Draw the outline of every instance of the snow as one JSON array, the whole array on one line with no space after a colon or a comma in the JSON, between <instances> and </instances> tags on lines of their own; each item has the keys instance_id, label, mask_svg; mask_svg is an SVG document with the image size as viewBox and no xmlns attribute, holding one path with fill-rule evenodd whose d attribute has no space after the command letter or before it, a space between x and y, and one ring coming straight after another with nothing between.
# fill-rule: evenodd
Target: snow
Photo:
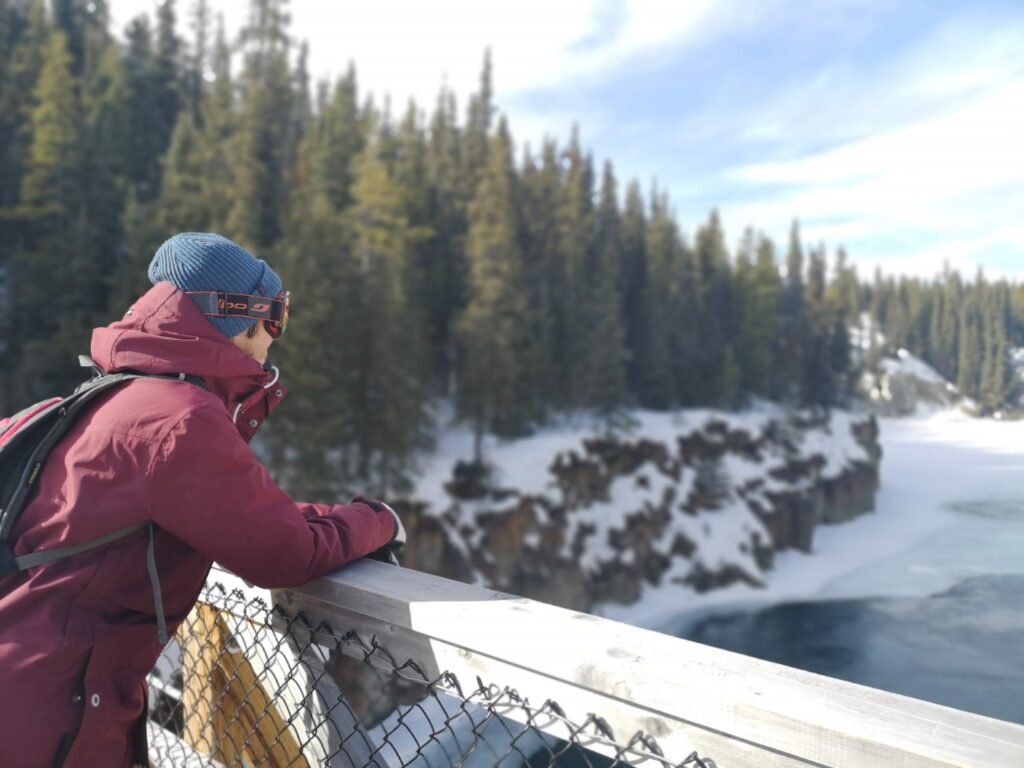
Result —
<instances>
[{"instance_id":1,"label":"snow","mask_svg":"<svg viewBox=\"0 0 1024 768\"><path fill-rule=\"evenodd\" d=\"M698 564L715 573L730 565L757 579L762 575L751 544L754 536L767 543L772 539L753 508L772 509L767 493L794 489L794 484L773 478L769 472L794 458L822 457L821 476L833 478L856 462L870 461L866 451L855 439L851 426L865 417L834 411L822 425L789 429L788 448L778 440L766 442L755 457L728 451L709 470L722 479L722 490L715 509L701 509L695 514L683 508L703 470L686 465L678 479L650 461L628 475L614 478L605 500L573 509L567 517L561 557L576 558L581 569L592 574L611 563L631 564L637 555L628 544L614 545L615 533L626 532L629 516L667 508L670 517L651 549L671 559L672 567L656 586L646 587L644 602L658 603L653 596L665 591L673 602L693 600L694 590L678 583ZM421 473L415 484L415 495L448 531L450 541L468 557L474 551L487 560L483 544L484 529L477 521L478 513L512 511L522 496L545 497L556 506L561 500L550 469L557 456L584 455L583 441L603 434L597 427L578 419L551 426L527 438L509 441L486 437L483 451L492 470L491 486L516 491L501 503L491 499L455 503L443 486L450 481L455 463L473 459L473 436L470 430L457 424L442 431L434 452L420 461ZM706 409L685 410L672 413L636 411L629 415L634 427L620 440L647 440L664 446L674 456L680 439L700 433L705 440L714 440L719 434L707 429L712 422L724 426L730 432L743 431L756 441L769 426L785 429L789 415L775 404L760 402L744 412L730 413ZM672 550L681 536L696 547L689 558ZM535 531L527 531L523 545L536 548L541 540ZM643 604L627 609L607 608L611 612L643 613ZM532 509L543 515L544 504L534 504ZM813 474L800 482L813 484Z\"/></svg>"},{"instance_id":2,"label":"snow","mask_svg":"<svg viewBox=\"0 0 1024 768\"><path fill-rule=\"evenodd\" d=\"M493 486L513 488L522 495L543 495L553 490L553 479L548 470L557 454L580 450L584 440L605 434L595 425L562 423L547 427L526 438L515 440L502 440L489 435L484 438L483 451L494 472ZM662 443L673 450L677 438L700 431L711 421L725 422L731 431L741 429L757 436L773 419L779 419L784 412L774 404L759 401L751 408L739 413L730 413L708 409L690 409L669 413L638 410L630 413L635 425L626 436L631 439L643 439ZM425 502L435 514L448 509L452 500L443 486L451 480L453 467L457 461L473 461L473 432L465 426L455 424L441 430L434 451L419 459L419 470L414 480L416 498ZM729 472L735 482L764 477L764 470L755 465L744 467L740 462L729 462ZM852 456L856 454L852 437L841 451ZM828 441L819 441L814 449L829 453ZM840 429L845 437L850 430Z\"/></svg>"},{"instance_id":3,"label":"snow","mask_svg":"<svg viewBox=\"0 0 1024 768\"><path fill-rule=\"evenodd\" d=\"M903 348L898 348L894 355L881 358L873 370L863 370L858 385L859 390L868 397L872 409L884 416L926 416L943 411L953 406L959 397L958 389L927 363Z\"/></svg>"},{"instance_id":4,"label":"snow","mask_svg":"<svg viewBox=\"0 0 1024 768\"><path fill-rule=\"evenodd\" d=\"M856 349L866 351L871 348L871 342L873 321L870 313L865 312L860 314L859 325L853 325L848 328L851 345ZM880 330L874 329L874 338L876 346L880 347L884 346L886 342L886 338Z\"/></svg>"},{"instance_id":5,"label":"snow","mask_svg":"<svg viewBox=\"0 0 1024 768\"><path fill-rule=\"evenodd\" d=\"M937 384L944 387L948 383L944 377L921 359L911 354L907 350L900 348L897 353L899 359L885 358L879 362L879 366L884 374L891 376L896 375L906 375L915 377L929 383Z\"/></svg>"},{"instance_id":6,"label":"snow","mask_svg":"<svg viewBox=\"0 0 1024 768\"><path fill-rule=\"evenodd\" d=\"M841 525L818 527L811 555L792 551L777 554L775 568L766 575L766 589L755 589L742 584L700 595L681 595L679 589L647 588L638 604L604 608L603 615L633 624L673 632L708 613L795 600L930 595L947 590L969 575L988 574L1024 574L1024 426L1011 422L974 419L952 410L921 418L880 420L883 449L882 482L875 513Z\"/></svg>"},{"instance_id":7,"label":"snow","mask_svg":"<svg viewBox=\"0 0 1024 768\"><path fill-rule=\"evenodd\" d=\"M577 539L580 529L586 527L594 528L594 532L586 540L586 545L578 562L585 571L596 571L600 564L615 561L618 557L611 545L609 533L622 528L626 514L643 509L646 505L656 506L661 504L666 493L676 486L675 480L646 465L635 474L617 478L611 485L608 502L589 505L570 516L562 554L567 559L572 557L572 545ZM639 474L647 478L646 488L637 482ZM671 546L671 541L661 550L665 553Z\"/></svg>"},{"instance_id":8,"label":"snow","mask_svg":"<svg viewBox=\"0 0 1024 768\"><path fill-rule=\"evenodd\" d=\"M817 430L811 430L805 433L802 443L803 450L808 454L821 456L826 460L821 472L821 476L830 479L838 476L855 461L869 461L866 450L855 439L852 430L855 421L863 421L863 417L858 417L839 411L834 411L828 428Z\"/></svg>"},{"instance_id":9,"label":"snow","mask_svg":"<svg viewBox=\"0 0 1024 768\"><path fill-rule=\"evenodd\" d=\"M748 545L754 532L759 533L762 541L770 541L770 536L758 519L750 514L748 507L733 497L712 515L703 515L697 518L682 518L680 527L698 547L694 558L710 570L718 570L728 565L739 565L747 574L756 575L760 572L751 550L745 552L738 547ZM683 558L676 556L675 561L684 562Z\"/></svg>"}]
</instances>

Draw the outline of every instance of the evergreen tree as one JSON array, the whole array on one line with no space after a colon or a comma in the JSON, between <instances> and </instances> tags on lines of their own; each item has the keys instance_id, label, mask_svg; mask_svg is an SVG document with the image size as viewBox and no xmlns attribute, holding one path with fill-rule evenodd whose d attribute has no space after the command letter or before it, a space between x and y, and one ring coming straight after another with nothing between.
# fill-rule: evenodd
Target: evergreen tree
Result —
<instances>
[{"instance_id":1,"label":"evergreen tree","mask_svg":"<svg viewBox=\"0 0 1024 768\"><path fill-rule=\"evenodd\" d=\"M961 319L958 344L959 354L957 386L961 393L970 397L977 397L980 389L982 365L985 357L983 331L980 312L976 297L977 286L971 292L961 314Z\"/></svg>"},{"instance_id":2,"label":"evergreen tree","mask_svg":"<svg viewBox=\"0 0 1024 768\"><path fill-rule=\"evenodd\" d=\"M109 30L109 12L106 0L53 0L53 15L55 27L64 34L65 44L70 56L69 69L72 76L78 78L97 65L99 57L110 41Z\"/></svg>"},{"instance_id":3,"label":"evergreen tree","mask_svg":"<svg viewBox=\"0 0 1024 768\"><path fill-rule=\"evenodd\" d=\"M414 102L410 102L408 109L396 133L395 142L396 150L390 174L401 191L405 214L409 224L412 241L410 254L401 277L404 292L407 299L405 311L416 328L423 329L428 316L430 261L433 254L428 244L434 234L429 217L429 197L427 171L427 149L425 131L421 123L421 116ZM424 367L416 372L417 379L426 383L433 378L429 367L434 358L425 348L417 351L417 362ZM424 348L430 342L425 334L420 336Z\"/></svg>"},{"instance_id":4,"label":"evergreen tree","mask_svg":"<svg viewBox=\"0 0 1024 768\"><path fill-rule=\"evenodd\" d=\"M698 284L697 288L698 326L700 330L698 342L698 355L695 363L702 373L701 381L702 387L698 397L701 402L714 404L723 390L722 381L725 347L732 334L728 324L731 319L730 274L723 232L717 211L712 211L707 223L698 230L695 246L695 254Z\"/></svg>"},{"instance_id":5,"label":"evergreen tree","mask_svg":"<svg viewBox=\"0 0 1024 768\"><path fill-rule=\"evenodd\" d=\"M286 338L273 349L273 362L279 365L293 393L300 393L275 415L269 437L273 466L291 493L307 498L339 498L359 488L359 479L393 485L398 478L365 477L371 473L373 455L368 456L363 477L357 478L357 448L360 430L373 427L357 420L355 412L360 368L358 337L353 332L365 319L359 317L358 274L355 268L350 230L345 219L335 215L326 196L309 197L299 188L295 194L306 204L293 212L288 225L289 237L280 257L282 279L295 296L295 307ZM363 449L373 452L366 439Z\"/></svg>"},{"instance_id":6,"label":"evergreen tree","mask_svg":"<svg viewBox=\"0 0 1024 768\"><path fill-rule=\"evenodd\" d=\"M654 191L652 195L651 205L645 237L646 273L641 292L641 303L644 307L642 344L635 350L639 368L638 395L641 406L662 410L679 405L679 379L684 375L686 366L692 368L694 353L693 348L681 358L677 356L682 350L682 341L690 337L678 324L681 294L681 263L682 249L678 229L670 210L667 197Z\"/></svg>"},{"instance_id":7,"label":"evergreen tree","mask_svg":"<svg viewBox=\"0 0 1024 768\"><path fill-rule=\"evenodd\" d=\"M431 119L426 160L427 183L427 215L432 224L433 236L422 244L429 269L425 276L429 300L427 309L432 368L435 372L433 389L440 394L453 394L456 362L455 322L465 305L467 289L467 268L465 254L466 217L465 202L461 192L462 144L454 95L449 90L441 90Z\"/></svg>"},{"instance_id":8,"label":"evergreen tree","mask_svg":"<svg viewBox=\"0 0 1024 768\"><path fill-rule=\"evenodd\" d=\"M309 169L318 188L324 193L335 211L342 211L351 204L352 168L353 161L364 146L366 129L359 111L355 65L350 65L345 76L336 82L331 92L331 96L314 125L318 147L318 163Z\"/></svg>"},{"instance_id":9,"label":"evergreen tree","mask_svg":"<svg viewBox=\"0 0 1024 768\"><path fill-rule=\"evenodd\" d=\"M162 232L169 235L179 231L208 231L216 228L206 189L206 176L208 171L207 150L202 131L196 124L194 114L187 110L182 110L173 132L170 145L164 160L164 171L158 213Z\"/></svg>"},{"instance_id":10,"label":"evergreen tree","mask_svg":"<svg viewBox=\"0 0 1024 768\"><path fill-rule=\"evenodd\" d=\"M558 210L561 195L562 175L557 144L552 139L546 139L541 149L540 165L528 158L523 164L521 204L522 208L522 236L529 312L537 324L537 354L542 361L536 373L538 390L544 393L545 407L552 408L561 401L560 387L562 382L559 356L562 346L557 336L565 317L558 304L564 288L565 276L562 262Z\"/></svg>"},{"instance_id":11,"label":"evergreen tree","mask_svg":"<svg viewBox=\"0 0 1024 768\"><path fill-rule=\"evenodd\" d=\"M81 121L79 106L70 72L71 59L63 32L54 32L48 41L42 70L35 91L31 130L32 141L28 153L28 166L22 181L20 199L21 205L27 216L36 219L54 217L65 226L77 212L77 205L80 199L80 143L79 128Z\"/></svg>"},{"instance_id":12,"label":"evergreen tree","mask_svg":"<svg viewBox=\"0 0 1024 768\"><path fill-rule=\"evenodd\" d=\"M536 346L539 363L535 374L539 392L544 393L544 404L548 409L555 404L554 395L560 383L559 362L555 354L559 346L555 338L553 320L558 310L557 303L564 278L559 247L559 230L556 212L561 196L561 176L557 146L549 139L543 143L539 164L535 163L527 150L523 166L521 189L522 233L525 278L527 286L528 311L537 328Z\"/></svg>"},{"instance_id":13,"label":"evergreen tree","mask_svg":"<svg viewBox=\"0 0 1024 768\"><path fill-rule=\"evenodd\" d=\"M286 0L251 0L249 22L241 34L244 53L244 67L240 84L243 98L233 150L232 175L234 182L233 204L228 217L227 229L232 238L263 253L281 237L283 213L287 210L286 173L288 160L294 152L291 117L293 113L294 99L288 56L290 42L287 31Z\"/></svg>"},{"instance_id":14,"label":"evergreen tree","mask_svg":"<svg viewBox=\"0 0 1024 768\"><path fill-rule=\"evenodd\" d=\"M849 322L842 310L835 312L829 340L829 364L832 376L830 399L822 405L836 405L843 407L847 405L853 392L854 378L853 348L849 331Z\"/></svg>"},{"instance_id":15,"label":"evergreen tree","mask_svg":"<svg viewBox=\"0 0 1024 768\"><path fill-rule=\"evenodd\" d=\"M67 391L79 377L73 359L86 347L97 285L95 263L76 244L89 241L82 206L81 110L71 75L71 58L64 33L56 30L47 43L42 70L35 91L31 122L31 141L26 169L22 181L18 214L25 227L25 235L11 256L9 274L11 315L16 318L33 317L34 322L10 339L10 353L15 366L9 391L12 401L25 403L56 391ZM39 306L47 306L47 312L38 312Z\"/></svg>"},{"instance_id":16,"label":"evergreen tree","mask_svg":"<svg viewBox=\"0 0 1024 768\"><path fill-rule=\"evenodd\" d=\"M732 344L727 344L724 349L723 356L720 390L717 394L718 401L726 408L735 408L741 404L741 370Z\"/></svg>"},{"instance_id":17,"label":"evergreen tree","mask_svg":"<svg viewBox=\"0 0 1024 768\"><path fill-rule=\"evenodd\" d=\"M90 308L96 318L103 317L115 284L119 253L123 240L121 220L128 183L128 169L122 149L127 142L128 85L127 78L118 47L109 41L95 68L85 71L81 88L81 110L82 122L79 133L81 159L80 174L89 181L88 192L82 199L81 217L83 225L74 244L80 258L89 260L98 281L92 286Z\"/></svg>"},{"instance_id":18,"label":"evergreen tree","mask_svg":"<svg viewBox=\"0 0 1024 768\"><path fill-rule=\"evenodd\" d=\"M707 404L714 401L716 393L709 390L702 371L695 363L700 354L700 293L701 283L697 259L693 251L681 236L677 225L674 229L672 262L676 265L670 288L669 305L667 312L671 325L670 336L674 386L677 394L674 407L690 407ZM668 209L667 198L664 207Z\"/></svg>"},{"instance_id":19,"label":"evergreen tree","mask_svg":"<svg viewBox=\"0 0 1024 768\"><path fill-rule=\"evenodd\" d=\"M207 90L206 85L214 76L211 64L210 37L212 19L208 0L195 0L191 10L191 27L193 34L191 50L186 54L181 81L182 107L189 110L195 122L201 121L201 108Z\"/></svg>"},{"instance_id":20,"label":"evergreen tree","mask_svg":"<svg viewBox=\"0 0 1024 768\"><path fill-rule=\"evenodd\" d=\"M794 221L791 228L786 261L786 275L782 298L782 346L780 359L782 386L780 393L786 400L798 401L801 394L801 380L804 370L804 354L806 323L803 272L804 254L800 238L798 221Z\"/></svg>"},{"instance_id":21,"label":"evergreen tree","mask_svg":"<svg viewBox=\"0 0 1024 768\"><path fill-rule=\"evenodd\" d=\"M978 396L983 407L989 412L995 412L1009 401L1014 388L1014 377L1012 364L1009 358L1009 346L1007 336L1007 325L1009 305L1009 298L1005 286L996 284L987 295L982 316L982 336L984 346Z\"/></svg>"},{"instance_id":22,"label":"evergreen tree","mask_svg":"<svg viewBox=\"0 0 1024 768\"><path fill-rule=\"evenodd\" d=\"M961 306L963 299L962 283L959 274L954 272L947 277L943 293L943 311L939 314L938 331L938 357L936 361L937 368L949 379L955 381L959 356L959 330Z\"/></svg>"},{"instance_id":23,"label":"evergreen tree","mask_svg":"<svg viewBox=\"0 0 1024 768\"><path fill-rule=\"evenodd\" d=\"M132 191L139 201L150 201L158 194L160 173L159 160L165 146L160 139L166 129L160 122L158 107L158 93L154 86L156 63L151 28L147 17L141 17L132 21L126 31L127 47L124 64L127 78L126 128L127 140L124 151Z\"/></svg>"},{"instance_id":24,"label":"evergreen tree","mask_svg":"<svg viewBox=\"0 0 1024 768\"><path fill-rule=\"evenodd\" d=\"M239 119L237 112L235 95L236 85L231 66L231 52L225 36L223 18L218 23L212 58L212 73L213 79L208 96L204 100L201 112L203 160L202 198L207 208L211 229L220 230L226 229L235 195L235 180L232 166L233 152Z\"/></svg>"},{"instance_id":25,"label":"evergreen tree","mask_svg":"<svg viewBox=\"0 0 1024 768\"><path fill-rule=\"evenodd\" d=\"M1010 325L1008 331L1011 344L1018 347L1024 346L1024 283L1017 283L1010 287L1009 321Z\"/></svg>"},{"instance_id":26,"label":"evergreen tree","mask_svg":"<svg viewBox=\"0 0 1024 768\"><path fill-rule=\"evenodd\" d=\"M367 145L354 163L353 205L346 215L352 232L354 255L358 269L360 322L346 332L360 355L352 408L358 474L384 493L404 486L412 452L424 444L427 424L424 381L418 376L424 369L420 356L426 350L421 335L422 326L411 311L405 281L418 233L408 221L404 191L389 175L376 143Z\"/></svg>"},{"instance_id":27,"label":"evergreen tree","mask_svg":"<svg viewBox=\"0 0 1024 768\"><path fill-rule=\"evenodd\" d=\"M308 133L300 148L287 227L286 245L282 250L278 266L283 281L296 299L287 337L271 351L293 391L302 392L275 416L269 438L273 465L292 493L324 498L341 497L356 486L360 429L372 428L356 420L357 399L360 395L361 335L375 314L364 315L361 275L355 257L351 220L339 214L319 170L329 159L328 132L322 124Z\"/></svg>"},{"instance_id":28,"label":"evergreen tree","mask_svg":"<svg viewBox=\"0 0 1024 768\"><path fill-rule=\"evenodd\" d=\"M591 159L583 154L579 141L578 130L574 128L572 139L563 156L563 163L567 168L557 215L559 264L554 265L556 273L553 281L559 299L553 307L554 355L560 374L555 402L560 409L572 409L587 406L586 379L587 358L593 329L589 324L588 306L596 253L594 197L594 177Z\"/></svg>"},{"instance_id":29,"label":"evergreen tree","mask_svg":"<svg viewBox=\"0 0 1024 768\"><path fill-rule=\"evenodd\" d=\"M827 264L823 246L810 252L804 301L806 323L803 336L802 362L801 401L804 405L827 406L834 402L836 394L835 374L832 369L833 356L832 333L837 331L834 315L826 304L826 284Z\"/></svg>"},{"instance_id":30,"label":"evergreen tree","mask_svg":"<svg viewBox=\"0 0 1024 768\"><path fill-rule=\"evenodd\" d=\"M122 246L118 252L119 260L111 291L110 308L107 318L111 320L126 311L133 301L145 293L151 286L147 274L148 265L156 249L163 240L164 232L154 220L152 203L141 203L134 190L129 188L126 194L125 206L121 216Z\"/></svg>"},{"instance_id":31,"label":"evergreen tree","mask_svg":"<svg viewBox=\"0 0 1024 768\"><path fill-rule=\"evenodd\" d=\"M833 279L829 285L827 299L831 306L855 323L859 323L859 315L861 304L861 287L858 279L856 267L848 263L848 257L845 250L840 247L837 252Z\"/></svg>"},{"instance_id":32,"label":"evergreen tree","mask_svg":"<svg viewBox=\"0 0 1024 768\"><path fill-rule=\"evenodd\" d=\"M31 136L29 128L33 106L32 96L43 65L43 56L50 33L43 0L36 0L24 6L6 0L0 6L0 210L12 208L17 204ZM0 217L0 257L4 252L4 245L9 244L13 238L9 222Z\"/></svg>"},{"instance_id":33,"label":"evergreen tree","mask_svg":"<svg viewBox=\"0 0 1024 768\"><path fill-rule=\"evenodd\" d=\"M475 452L478 461L482 459L482 437L486 430L504 436L521 435L528 430L538 412L534 392L533 377L537 362L532 347L534 334L528 314L527 291L515 204L516 198L511 142L503 120L488 149L488 162L470 210L470 222L467 245L470 274L471 299L458 323L458 333L462 350L462 372L457 404L460 415L472 424L476 435Z\"/></svg>"},{"instance_id":34,"label":"evergreen tree","mask_svg":"<svg viewBox=\"0 0 1024 768\"><path fill-rule=\"evenodd\" d=\"M289 156L286 161L286 166L292 166L296 159L299 144L307 132L312 119L313 113L310 73L308 69L309 49L308 43L304 41L300 45L295 69L292 77L294 94L292 114L292 122L289 139L289 147L294 150L294 155Z\"/></svg>"},{"instance_id":35,"label":"evergreen tree","mask_svg":"<svg viewBox=\"0 0 1024 768\"><path fill-rule=\"evenodd\" d=\"M610 163L606 163L603 174L600 203L596 215L596 261L591 280L591 290L587 305L589 312L590 345L586 361L587 369L586 378L587 404L595 410L610 427L621 424L621 409L626 403L626 368L629 356L625 343L622 298L620 293L622 244L616 180Z\"/></svg>"},{"instance_id":36,"label":"evergreen tree","mask_svg":"<svg viewBox=\"0 0 1024 768\"><path fill-rule=\"evenodd\" d=\"M156 141L160 154L167 147L173 127L176 123L178 113L181 107L183 86L182 79L182 43L177 30L177 22L175 8L175 0L164 0L158 5L157 14L156 40L153 65L153 83L157 119L155 124L159 133Z\"/></svg>"},{"instance_id":37,"label":"evergreen tree","mask_svg":"<svg viewBox=\"0 0 1024 768\"><path fill-rule=\"evenodd\" d=\"M751 346L755 351L750 359L750 388L752 393L769 398L778 398L784 390L785 380L778 363L783 351L779 337L784 320L783 313L783 297L784 287L775 256L774 244L767 237L761 236L758 241L754 271L754 288L752 292L752 308L749 316L753 325L749 332L753 340Z\"/></svg>"},{"instance_id":38,"label":"evergreen tree","mask_svg":"<svg viewBox=\"0 0 1024 768\"><path fill-rule=\"evenodd\" d=\"M763 274L764 269L760 263L760 243L752 228L747 228L737 253L733 285L732 322L733 334L730 346L738 372L738 394L770 397L778 312L778 292L775 293L771 301L766 303L762 295L778 282L778 272L770 249L765 255L768 260L767 275Z\"/></svg>"},{"instance_id":39,"label":"evergreen tree","mask_svg":"<svg viewBox=\"0 0 1024 768\"><path fill-rule=\"evenodd\" d=\"M625 325L625 341L629 356L627 363L627 390L634 400L638 396L643 375L642 366L645 362L642 350L649 322L648 308L642 299L647 281L647 258L645 249L646 213L640 185L634 181L628 184L621 224L623 318Z\"/></svg>"},{"instance_id":40,"label":"evergreen tree","mask_svg":"<svg viewBox=\"0 0 1024 768\"><path fill-rule=\"evenodd\" d=\"M491 53L489 47L485 52L479 91L470 97L465 135L465 168L463 193L469 200L473 197L477 183L486 166L490 132L494 113Z\"/></svg>"},{"instance_id":41,"label":"evergreen tree","mask_svg":"<svg viewBox=\"0 0 1024 768\"><path fill-rule=\"evenodd\" d=\"M935 290L933 285L928 292L927 299L930 303L929 322L925 338L927 346L925 357L935 361L934 367L940 372L945 366L938 363L940 358L945 358L941 330L946 310L945 293Z\"/></svg>"}]
</instances>

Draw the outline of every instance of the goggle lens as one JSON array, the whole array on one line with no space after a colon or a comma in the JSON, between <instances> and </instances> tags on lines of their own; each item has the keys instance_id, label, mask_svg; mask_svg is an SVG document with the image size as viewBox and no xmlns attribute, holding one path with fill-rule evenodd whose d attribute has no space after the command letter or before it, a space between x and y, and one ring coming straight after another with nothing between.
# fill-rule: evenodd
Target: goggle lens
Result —
<instances>
[{"instance_id":1,"label":"goggle lens","mask_svg":"<svg viewBox=\"0 0 1024 768\"><path fill-rule=\"evenodd\" d=\"M280 321L276 321L264 320L264 325L268 333L272 338L277 339L281 337L286 329L288 323L290 311L290 293L286 291L277 296L276 300L282 302L281 317Z\"/></svg>"}]
</instances>

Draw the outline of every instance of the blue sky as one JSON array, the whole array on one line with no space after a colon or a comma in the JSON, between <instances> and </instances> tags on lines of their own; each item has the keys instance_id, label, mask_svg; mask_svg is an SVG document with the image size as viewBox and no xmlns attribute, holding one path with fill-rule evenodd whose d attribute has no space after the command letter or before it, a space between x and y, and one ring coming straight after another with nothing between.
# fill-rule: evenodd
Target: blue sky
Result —
<instances>
[{"instance_id":1,"label":"blue sky","mask_svg":"<svg viewBox=\"0 0 1024 768\"><path fill-rule=\"evenodd\" d=\"M380 96L387 92L399 110L410 97L429 108L444 81L465 101L477 81L484 46L493 49L497 106L508 115L516 141L537 147L545 134L565 140L574 121L597 160L612 159L621 182L638 177L648 188L653 180L669 191L684 230L690 232L717 206L733 242L749 224L783 242L791 219L799 216L807 243L842 244L865 275L879 265L888 272L935 275L945 262L972 273L980 265L990 274L1024 278L1024 0L802 0L430 0L376 0L370 3L292 0L293 32L310 43L312 68L318 76L341 72L351 57L356 63L362 87ZM117 24L156 4L153 0L111 0ZM210 0L234 29L244 17L245 0ZM179 16L187 16L187 2L178 1Z\"/></svg>"}]
</instances>

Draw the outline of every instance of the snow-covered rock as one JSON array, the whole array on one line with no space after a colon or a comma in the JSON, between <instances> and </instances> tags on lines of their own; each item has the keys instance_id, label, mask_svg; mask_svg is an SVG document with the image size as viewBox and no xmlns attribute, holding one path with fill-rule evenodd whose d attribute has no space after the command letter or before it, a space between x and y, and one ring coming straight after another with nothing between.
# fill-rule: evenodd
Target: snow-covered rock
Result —
<instances>
[{"instance_id":1,"label":"snow-covered rock","mask_svg":"<svg viewBox=\"0 0 1024 768\"><path fill-rule=\"evenodd\" d=\"M960 394L955 386L922 360L901 347L894 355L880 358L874 371L865 372L862 378L860 388L872 411L882 416L905 416L948 409L955 406L960 400Z\"/></svg>"},{"instance_id":2,"label":"snow-covered rock","mask_svg":"<svg viewBox=\"0 0 1024 768\"><path fill-rule=\"evenodd\" d=\"M777 408L765 407L738 415L699 409L675 414L636 413L631 435L610 436L580 428L551 429L521 441L489 443L487 467L471 462L471 436L454 429L442 439L439 453L424 469L413 498L401 505L411 542L403 560L409 566L588 611L607 603L629 604L638 598L645 585L678 584L683 595L738 583L759 587L777 549L810 550L816 525L842 521L873 509L880 455L875 418L844 413L791 415Z\"/></svg>"}]
</instances>

